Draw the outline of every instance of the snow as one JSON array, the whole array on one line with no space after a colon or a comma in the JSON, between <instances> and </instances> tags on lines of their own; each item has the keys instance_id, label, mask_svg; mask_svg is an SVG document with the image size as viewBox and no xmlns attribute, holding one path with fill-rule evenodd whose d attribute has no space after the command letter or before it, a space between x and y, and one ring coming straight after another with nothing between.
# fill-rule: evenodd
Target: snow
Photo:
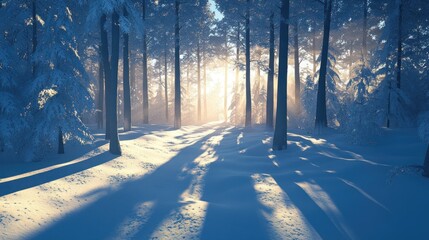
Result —
<instances>
[{"instance_id":1,"label":"snow","mask_svg":"<svg viewBox=\"0 0 429 240\"><path fill-rule=\"evenodd\" d=\"M66 145L66 155L52 155L40 162L22 163L7 161L0 154L0 239L287 239L424 239L429 233L426 221L429 211L427 205L429 201L428 180L407 165L421 165L427 145L419 140L416 129L385 129L377 142L370 145L351 145L346 136L334 131L328 132L321 136L313 136L299 130L290 130L287 151L271 151L272 132L260 127L244 129L219 123L212 123L201 126L188 126L178 130L163 125L148 125L120 135L123 156L117 157L108 153L108 143L102 134L95 134L96 139L94 145L78 146Z\"/></svg>"}]
</instances>

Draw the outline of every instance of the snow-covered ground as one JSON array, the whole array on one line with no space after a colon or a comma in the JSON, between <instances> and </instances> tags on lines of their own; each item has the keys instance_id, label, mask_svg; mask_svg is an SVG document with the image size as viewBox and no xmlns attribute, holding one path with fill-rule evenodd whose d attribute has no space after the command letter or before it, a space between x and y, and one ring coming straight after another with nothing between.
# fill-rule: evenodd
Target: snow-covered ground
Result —
<instances>
[{"instance_id":1,"label":"snow-covered ground","mask_svg":"<svg viewBox=\"0 0 429 240\"><path fill-rule=\"evenodd\" d=\"M289 146L286 151L274 152L270 150L272 132L257 127L247 130L217 123L201 126L191 126L176 130L163 126L148 126L120 135L123 156L115 157L107 152L108 144L99 134L94 146L66 146L66 155L53 155L41 162L25 163L0 163L0 239L291 239L426 239L429 235L429 180L422 177L411 168L399 168L403 166L422 164L426 146L419 141L415 129L386 130L379 141L370 146L358 146L349 144L345 136L332 132L319 137L292 130L289 136Z\"/></svg>"}]
</instances>

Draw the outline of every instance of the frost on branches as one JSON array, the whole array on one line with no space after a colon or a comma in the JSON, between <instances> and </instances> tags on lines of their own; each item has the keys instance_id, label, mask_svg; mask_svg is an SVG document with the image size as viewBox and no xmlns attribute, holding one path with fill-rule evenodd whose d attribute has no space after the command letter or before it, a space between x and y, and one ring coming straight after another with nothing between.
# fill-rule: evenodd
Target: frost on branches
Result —
<instances>
[{"instance_id":1,"label":"frost on branches","mask_svg":"<svg viewBox=\"0 0 429 240\"><path fill-rule=\"evenodd\" d=\"M75 140L81 143L93 139L88 130L81 120L81 114L90 108L92 102L90 88L84 68L80 61L76 48L76 42L72 25L73 19L70 11L63 2L58 2L47 12L47 26L44 26L45 33L41 35L38 47L33 57L37 67L36 76L32 83L29 94L33 97L29 105L31 109L33 131L31 136L33 149L31 158L36 158L45 152L57 146L59 130L61 130L65 141L71 140Z\"/></svg>"}]
</instances>

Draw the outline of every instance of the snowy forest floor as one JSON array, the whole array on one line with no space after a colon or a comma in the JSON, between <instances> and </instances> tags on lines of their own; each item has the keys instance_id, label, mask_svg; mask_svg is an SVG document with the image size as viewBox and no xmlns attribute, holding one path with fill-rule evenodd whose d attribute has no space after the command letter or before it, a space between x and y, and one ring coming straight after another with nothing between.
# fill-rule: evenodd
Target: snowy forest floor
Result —
<instances>
[{"instance_id":1,"label":"snowy forest floor","mask_svg":"<svg viewBox=\"0 0 429 240\"><path fill-rule=\"evenodd\" d=\"M429 215L429 180L424 178L415 170L403 166L422 164L426 146L418 140L415 129L385 130L377 143L369 146L358 146L349 144L344 135L332 132L317 137L290 130L288 150L279 152L270 151L272 132L258 127L248 130L218 123L211 123L203 126L188 126L176 131L166 126L152 125L136 128L129 132L120 134L123 156L117 157L107 151L108 145L101 134L96 135L96 143L91 146L66 146L66 155L53 155L41 162L23 163L2 162L0 166L0 239L286 239L425 239L429 234L427 219Z\"/></svg>"}]
</instances>

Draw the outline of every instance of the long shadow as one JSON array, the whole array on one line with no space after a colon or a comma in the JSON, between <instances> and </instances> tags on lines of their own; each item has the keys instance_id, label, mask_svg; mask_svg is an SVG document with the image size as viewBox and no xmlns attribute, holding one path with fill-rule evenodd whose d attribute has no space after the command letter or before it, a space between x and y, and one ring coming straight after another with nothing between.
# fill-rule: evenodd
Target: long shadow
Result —
<instances>
[{"instance_id":1,"label":"long shadow","mask_svg":"<svg viewBox=\"0 0 429 240\"><path fill-rule=\"evenodd\" d=\"M169 213L182 205L178 201L181 194L187 189L191 182L192 176L183 172L184 167L189 169L196 165L192 162L205 151L200 148L209 137L219 134L219 129L182 150L170 160L159 167L152 173L136 180L124 183L117 189L108 189L103 192L98 191L97 194L103 194L100 198L94 202L76 211L69 214L65 217L30 237L30 239L105 239L113 236L128 217L136 216L136 207L140 204L150 201L156 205L150 210L151 214L146 224L137 230L138 239L148 239L164 219L168 217Z\"/></svg>"},{"instance_id":2,"label":"long shadow","mask_svg":"<svg viewBox=\"0 0 429 240\"><path fill-rule=\"evenodd\" d=\"M2 167L0 170L0 179L10 178L19 175L28 173L57 165L68 163L93 151L105 144L108 144L108 141L104 140L104 134L100 134L95 140L93 144L83 145L78 145L75 143L66 144L66 155L56 155L52 154L42 161L36 162L16 162L18 163L10 162L2 163ZM73 164L66 167L61 167L57 169L48 171L53 173L36 174L36 175L30 177L26 177L18 180L14 180L3 183L0 183L0 196L2 196L28 187L24 187L20 189L20 186L24 186L26 184L19 182L30 179L33 180L33 177L36 176L34 184L28 183L29 187L37 185L36 183L43 183L63 177L68 173L74 173L87 169L83 166L88 166L88 168L107 162L110 159L106 159L105 154L101 154L96 157L92 157L86 160L85 163ZM167 126L162 126L154 125L147 128L137 127L133 127L132 131L120 135L120 140L123 141L136 139L144 135L152 134L170 128ZM63 175L60 174L61 169L65 170ZM11 190L4 191L5 188L9 188ZM71 166L76 166L76 171L72 169L75 168ZM70 149L76 149L79 151L73 151ZM46 179L45 182L40 179ZM16 184L16 186L9 187L11 186ZM97 158L103 156L99 159Z\"/></svg>"},{"instance_id":3,"label":"long shadow","mask_svg":"<svg viewBox=\"0 0 429 240\"><path fill-rule=\"evenodd\" d=\"M366 170L365 165L370 165L381 170L387 169L385 165L377 164L368 160L363 156L358 156L352 152L342 148L339 149L329 144L329 140L325 143L321 145L315 145L310 141L297 137L293 137L294 141L298 141L302 144L311 148L317 147L317 151L302 151L301 155L306 157L305 161L299 162L298 166L287 164L288 159L277 159L277 161L286 161L282 169L290 168L289 174L282 174L282 171L276 171L272 176L280 187L288 196L294 204L302 213L306 219L323 239L339 239L366 238L369 236L359 236L359 230L355 227L368 225L368 218L372 221L378 218L382 222L389 220L389 210L366 192L349 179L348 172L343 169L351 169L348 171L361 171ZM296 183L307 183L320 187L320 190L330 198L328 199L323 198L322 193L315 193L320 196L311 196L302 188ZM375 236L381 225L368 226ZM355 208L362 209L365 213L365 217L356 214ZM324 207L320 206L312 197L318 198L323 201ZM322 154L327 152L333 155L330 157ZM365 178L361 178L360 182L365 183ZM336 169L340 169L341 174L335 172ZM297 175L294 170L300 171ZM330 167L327 170L325 164ZM295 160L293 164L298 164ZM312 169L316 169L315 173ZM351 203L349 199L353 199Z\"/></svg>"},{"instance_id":4,"label":"long shadow","mask_svg":"<svg viewBox=\"0 0 429 240\"><path fill-rule=\"evenodd\" d=\"M237 145L238 132L225 135L222 141L215 149L218 160L210 165L210 168L205 178L202 200L206 201L209 203L201 235L201 239L265 239L269 238L268 227L265 219L261 212L264 208L259 202L255 191L253 187L253 181L251 175L258 170L243 172L241 168L234 165L234 162L243 160L234 158L233 156L237 157L238 149L234 150L237 154L229 154L222 152L223 148L227 146ZM252 164L250 160L245 160Z\"/></svg>"},{"instance_id":5,"label":"long shadow","mask_svg":"<svg viewBox=\"0 0 429 240\"><path fill-rule=\"evenodd\" d=\"M26 173L42 169L54 165L66 163L71 161L82 156L109 142L104 140L98 139L92 144L82 145L76 146L80 151L71 151L69 147L76 148L75 144L66 144L65 149L67 155L60 155L52 154L42 161L34 162L9 162L1 163L2 167L0 171L0 178L7 178Z\"/></svg>"},{"instance_id":6,"label":"long shadow","mask_svg":"<svg viewBox=\"0 0 429 240\"><path fill-rule=\"evenodd\" d=\"M118 156L113 155L108 152L103 152L103 153L79 162L65 166L50 170L30 176L17 179L2 183L0 183L0 197L6 195L19 191L30 188L52 181L56 180L75 173L85 170L110 161Z\"/></svg>"}]
</instances>

